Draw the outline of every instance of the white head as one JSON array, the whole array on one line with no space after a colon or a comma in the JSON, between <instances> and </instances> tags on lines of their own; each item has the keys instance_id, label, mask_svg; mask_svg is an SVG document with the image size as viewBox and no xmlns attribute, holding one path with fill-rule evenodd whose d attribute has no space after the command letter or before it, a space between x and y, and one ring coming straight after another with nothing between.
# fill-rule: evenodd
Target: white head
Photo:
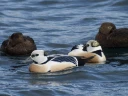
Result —
<instances>
[{"instance_id":1,"label":"white head","mask_svg":"<svg viewBox=\"0 0 128 96\"><path fill-rule=\"evenodd\" d=\"M39 64L43 63L47 61L47 57L44 50L34 50L31 54L31 56L30 56L32 60L38 63Z\"/></svg>"},{"instance_id":2,"label":"white head","mask_svg":"<svg viewBox=\"0 0 128 96\"><path fill-rule=\"evenodd\" d=\"M84 51L86 48L87 52L93 52L98 50L102 50L102 49L99 43L95 40L89 40L86 44L84 48Z\"/></svg>"}]
</instances>

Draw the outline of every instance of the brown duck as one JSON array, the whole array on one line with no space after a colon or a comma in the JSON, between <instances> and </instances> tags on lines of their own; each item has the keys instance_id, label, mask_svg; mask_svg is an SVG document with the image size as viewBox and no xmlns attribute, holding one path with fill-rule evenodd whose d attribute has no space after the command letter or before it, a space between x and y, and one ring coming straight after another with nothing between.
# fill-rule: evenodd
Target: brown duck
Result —
<instances>
[{"instance_id":1,"label":"brown duck","mask_svg":"<svg viewBox=\"0 0 128 96\"><path fill-rule=\"evenodd\" d=\"M33 39L32 38L28 36L24 36L22 33L18 32L17 33L13 33L7 40L3 41L2 45L1 46L1 51L2 51L10 55L27 55L32 54L30 53L34 50L36 50L36 46Z\"/></svg>"},{"instance_id":2,"label":"brown duck","mask_svg":"<svg viewBox=\"0 0 128 96\"><path fill-rule=\"evenodd\" d=\"M99 31L95 38L100 44L102 47L128 47L128 28L124 28L116 29L116 27L113 23L107 22L103 23L102 23L99 29Z\"/></svg>"}]
</instances>

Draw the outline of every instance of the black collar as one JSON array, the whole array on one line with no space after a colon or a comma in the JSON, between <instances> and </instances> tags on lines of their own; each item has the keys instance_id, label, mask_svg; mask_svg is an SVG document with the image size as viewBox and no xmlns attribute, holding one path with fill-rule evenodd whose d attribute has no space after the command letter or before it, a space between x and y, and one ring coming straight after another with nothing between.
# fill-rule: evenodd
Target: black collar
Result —
<instances>
[{"instance_id":1,"label":"black collar","mask_svg":"<svg viewBox=\"0 0 128 96\"><path fill-rule=\"evenodd\" d=\"M46 64L49 60L44 61L46 62L40 63L42 64ZM39 63L33 60L33 61L35 64L39 64Z\"/></svg>"}]
</instances>

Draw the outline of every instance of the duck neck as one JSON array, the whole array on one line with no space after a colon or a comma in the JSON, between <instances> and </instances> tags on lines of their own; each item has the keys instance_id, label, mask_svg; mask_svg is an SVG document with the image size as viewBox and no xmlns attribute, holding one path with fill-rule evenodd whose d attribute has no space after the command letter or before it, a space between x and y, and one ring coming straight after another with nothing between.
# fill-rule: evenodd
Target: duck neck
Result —
<instances>
[{"instance_id":1,"label":"duck neck","mask_svg":"<svg viewBox=\"0 0 128 96\"><path fill-rule=\"evenodd\" d=\"M32 60L34 61L33 62L36 64L44 64L48 62L48 57L44 56L43 57L41 56Z\"/></svg>"}]
</instances>

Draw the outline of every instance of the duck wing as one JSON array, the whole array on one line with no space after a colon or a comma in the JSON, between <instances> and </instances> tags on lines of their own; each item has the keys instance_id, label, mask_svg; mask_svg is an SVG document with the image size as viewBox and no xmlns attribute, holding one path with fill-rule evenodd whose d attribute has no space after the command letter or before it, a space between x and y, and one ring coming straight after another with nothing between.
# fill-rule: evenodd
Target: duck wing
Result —
<instances>
[{"instance_id":1,"label":"duck wing","mask_svg":"<svg viewBox=\"0 0 128 96\"><path fill-rule=\"evenodd\" d=\"M71 56L60 56L56 57L50 60L50 61L61 62L59 63L65 62L69 62L75 64L77 67L78 65L78 61L75 57Z\"/></svg>"}]
</instances>

